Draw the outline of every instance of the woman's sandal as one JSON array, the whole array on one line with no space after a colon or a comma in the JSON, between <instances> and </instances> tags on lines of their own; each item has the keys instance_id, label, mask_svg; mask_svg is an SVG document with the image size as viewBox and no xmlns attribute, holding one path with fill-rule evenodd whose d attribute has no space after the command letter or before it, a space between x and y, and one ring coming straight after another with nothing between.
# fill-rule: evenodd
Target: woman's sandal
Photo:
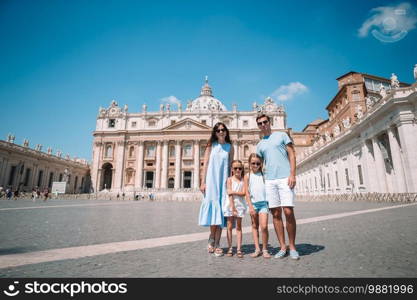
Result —
<instances>
[{"instance_id":1,"label":"woman's sandal","mask_svg":"<svg viewBox=\"0 0 417 300\"><path fill-rule=\"evenodd\" d=\"M221 248L216 248L214 252L214 255L217 257L223 256L223 249Z\"/></svg>"},{"instance_id":2,"label":"woman's sandal","mask_svg":"<svg viewBox=\"0 0 417 300\"><path fill-rule=\"evenodd\" d=\"M260 256L261 255L261 251L259 250L254 250L256 251L249 255L253 258L255 258Z\"/></svg>"},{"instance_id":3,"label":"woman's sandal","mask_svg":"<svg viewBox=\"0 0 417 300\"><path fill-rule=\"evenodd\" d=\"M228 250L226 255L229 257L233 256L233 249L231 246Z\"/></svg>"},{"instance_id":4,"label":"woman's sandal","mask_svg":"<svg viewBox=\"0 0 417 300\"><path fill-rule=\"evenodd\" d=\"M208 241L208 245L207 247L208 253L212 254L213 252L214 254L215 249L214 245L215 241L213 238L209 238Z\"/></svg>"},{"instance_id":5,"label":"woman's sandal","mask_svg":"<svg viewBox=\"0 0 417 300\"><path fill-rule=\"evenodd\" d=\"M263 251L262 249L262 254L263 258L271 258L271 256L268 251L269 250L264 249Z\"/></svg>"},{"instance_id":6,"label":"woman's sandal","mask_svg":"<svg viewBox=\"0 0 417 300\"><path fill-rule=\"evenodd\" d=\"M237 250L236 254L238 258L243 258L243 252L241 250Z\"/></svg>"}]
</instances>

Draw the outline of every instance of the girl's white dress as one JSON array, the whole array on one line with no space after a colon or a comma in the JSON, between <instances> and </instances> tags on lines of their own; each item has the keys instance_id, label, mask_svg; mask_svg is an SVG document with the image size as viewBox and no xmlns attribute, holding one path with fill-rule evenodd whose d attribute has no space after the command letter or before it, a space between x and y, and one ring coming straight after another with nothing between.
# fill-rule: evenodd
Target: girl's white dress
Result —
<instances>
[{"instance_id":1,"label":"girl's white dress","mask_svg":"<svg viewBox=\"0 0 417 300\"><path fill-rule=\"evenodd\" d=\"M247 210L246 202L244 196L241 196L233 195L234 202L238 215L236 215L242 219ZM222 206L223 212L223 213L225 217L229 217L233 216L233 213L230 207L230 198L228 195L226 202L225 200ZM232 191L237 192L242 192L243 190L243 180L239 182L235 180L232 177L231 181L232 183Z\"/></svg>"}]
</instances>

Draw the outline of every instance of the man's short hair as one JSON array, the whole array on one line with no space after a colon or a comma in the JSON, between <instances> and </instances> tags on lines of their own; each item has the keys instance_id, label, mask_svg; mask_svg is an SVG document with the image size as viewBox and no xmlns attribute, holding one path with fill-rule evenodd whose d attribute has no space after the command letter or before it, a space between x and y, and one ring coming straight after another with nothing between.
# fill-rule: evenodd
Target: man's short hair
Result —
<instances>
[{"instance_id":1,"label":"man's short hair","mask_svg":"<svg viewBox=\"0 0 417 300\"><path fill-rule=\"evenodd\" d=\"M257 123L259 119L266 117L269 122L270 122L270 117L268 115L262 114L260 115L258 115L256 119L256 121Z\"/></svg>"}]
</instances>

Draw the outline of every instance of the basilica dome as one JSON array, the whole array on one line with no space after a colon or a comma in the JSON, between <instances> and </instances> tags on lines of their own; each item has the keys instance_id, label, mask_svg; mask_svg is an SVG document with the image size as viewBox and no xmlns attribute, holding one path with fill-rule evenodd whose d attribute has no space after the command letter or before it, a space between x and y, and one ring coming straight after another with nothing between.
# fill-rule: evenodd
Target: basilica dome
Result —
<instances>
[{"instance_id":1,"label":"basilica dome","mask_svg":"<svg viewBox=\"0 0 417 300\"><path fill-rule=\"evenodd\" d=\"M188 102L186 111L210 111L214 112L223 111L227 111L227 110L223 103L219 100L213 97L211 88L208 84L208 79L206 75L205 83L202 88L201 91L200 96L191 101Z\"/></svg>"}]
</instances>

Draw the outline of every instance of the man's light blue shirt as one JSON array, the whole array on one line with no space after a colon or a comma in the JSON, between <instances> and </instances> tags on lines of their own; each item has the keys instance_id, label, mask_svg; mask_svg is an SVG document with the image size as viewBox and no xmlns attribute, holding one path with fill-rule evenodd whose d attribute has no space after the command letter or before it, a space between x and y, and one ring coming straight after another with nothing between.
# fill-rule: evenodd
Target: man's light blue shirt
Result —
<instances>
[{"instance_id":1,"label":"man's light blue shirt","mask_svg":"<svg viewBox=\"0 0 417 300\"><path fill-rule=\"evenodd\" d=\"M266 169L265 175L267 180L281 179L289 177L290 173L290 165L286 148L287 143L288 144L293 142L288 135L284 132L275 132L268 136L264 136L258 144L257 146L256 153L262 157L264 161L264 165Z\"/></svg>"}]
</instances>

